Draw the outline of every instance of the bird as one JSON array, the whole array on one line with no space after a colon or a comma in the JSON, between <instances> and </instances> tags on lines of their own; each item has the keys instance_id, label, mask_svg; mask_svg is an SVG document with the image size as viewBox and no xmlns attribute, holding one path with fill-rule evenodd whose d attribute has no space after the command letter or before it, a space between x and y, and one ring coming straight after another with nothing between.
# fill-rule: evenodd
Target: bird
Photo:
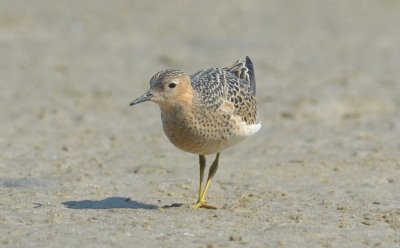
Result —
<instances>
[{"instance_id":1,"label":"bird","mask_svg":"<svg viewBox=\"0 0 400 248\"><path fill-rule=\"evenodd\" d=\"M231 67L217 67L201 70L193 74L189 74L181 70L171 69L162 70L150 78L150 89L144 94L131 102L130 107L143 102L151 101L159 105L161 112L161 117L164 133L172 144L182 150L199 156L200 178L198 198L197 202L190 206L197 208L216 209L216 207L207 204L205 199L212 180L218 170L220 153L244 140L245 138L254 134L262 127L257 118L256 85L254 67L250 58L247 55L245 59L239 59ZM206 164L206 155L216 154L213 162L210 167L206 183L203 189L203 183Z\"/></svg>"}]
</instances>

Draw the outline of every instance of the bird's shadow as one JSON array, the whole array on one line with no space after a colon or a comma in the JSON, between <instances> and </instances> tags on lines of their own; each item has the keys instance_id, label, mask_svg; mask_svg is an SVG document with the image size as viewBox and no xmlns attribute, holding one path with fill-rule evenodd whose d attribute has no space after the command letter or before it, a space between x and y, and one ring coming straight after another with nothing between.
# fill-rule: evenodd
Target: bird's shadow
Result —
<instances>
[{"instance_id":1,"label":"bird's shadow","mask_svg":"<svg viewBox=\"0 0 400 248\"><path fill-rule=\"evenodd\" d=\"M100 200L88 200L72 201L68 201L61 203L66 207L72 209L116 209L120 208L139 209L145 209L149 210L153 209L157 209L158 207L157 205L149 204L144 203L133 200L129 198L121 197L110 197Z\"/></svg>"}]
</instances>

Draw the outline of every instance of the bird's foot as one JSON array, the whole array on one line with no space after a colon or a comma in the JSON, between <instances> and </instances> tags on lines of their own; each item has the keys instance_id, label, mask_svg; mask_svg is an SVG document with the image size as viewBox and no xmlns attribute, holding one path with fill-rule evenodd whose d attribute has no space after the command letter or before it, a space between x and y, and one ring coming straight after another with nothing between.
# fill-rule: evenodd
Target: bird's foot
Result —
<instances>
[{"instance_id":1,"label":"bird's foot","mask_svg":"<svg viewBox=\"0 0 400 248\"><path fill-rule=\"evenodd\" d=\"M202 208L216 210L217 208L213 206L208 205L204 202L199 202L193 205L191 205L191 208L198 209L198 208Z\"/></svg>"}]
</instances>

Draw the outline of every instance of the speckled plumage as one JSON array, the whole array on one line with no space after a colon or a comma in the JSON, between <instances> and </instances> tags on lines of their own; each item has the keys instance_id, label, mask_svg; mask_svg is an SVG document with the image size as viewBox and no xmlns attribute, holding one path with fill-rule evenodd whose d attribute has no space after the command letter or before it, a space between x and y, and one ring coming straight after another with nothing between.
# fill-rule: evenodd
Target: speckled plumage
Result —
<instances>
[{"instance_id":1,"label":"speckled plumage","mask_svg":"<svg viewBox=\"0 0 400 248\"><path fill-rule=\"evenodd\" d=\"M150 79L150 89L146 94L132 102L131 105L150 100L156 103L160 106L164 132L171 142L177 147L185 151L197 154L201 156L217 153L218 159L220 152L238 143L248 136L252 135L260 129L261 124L257 122L256 95L256 88L253 64L248 56L244 61L240 60L230 67L224 68L212 68L200 71L192 75L179 70L166 70L158 72Z\"/></svg>"}]
</instances>

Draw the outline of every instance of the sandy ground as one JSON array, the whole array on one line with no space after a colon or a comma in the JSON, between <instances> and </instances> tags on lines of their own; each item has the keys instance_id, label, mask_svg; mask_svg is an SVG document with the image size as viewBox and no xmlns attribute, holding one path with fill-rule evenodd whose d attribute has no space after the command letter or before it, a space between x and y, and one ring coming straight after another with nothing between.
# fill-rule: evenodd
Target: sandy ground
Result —
<instances>
[{"instance_id":1,"label":"sandy ground","mask_svg":"<svg viewBox=\"0 0 400 248\"><path fill-rule=\"evenodd\" d=\"M37 1L1 0L0 8L0 247L237 247L400 247L400 31L400 2L395 0L333 1L204 1L196 3L187 1ZM259 133L232 149L222 153L219 169L207 200L219 210L196 210L186 207L197 199L198 165L197 156L179 151L169 143L162 131L159 108L150 102L130 109L129 102L147 90L150 77L163 68L179 68L191 73L207 67L227 66L246 54L252 58L256 68L259 114L263 127Z\"/></svg>"}]
</instances>

